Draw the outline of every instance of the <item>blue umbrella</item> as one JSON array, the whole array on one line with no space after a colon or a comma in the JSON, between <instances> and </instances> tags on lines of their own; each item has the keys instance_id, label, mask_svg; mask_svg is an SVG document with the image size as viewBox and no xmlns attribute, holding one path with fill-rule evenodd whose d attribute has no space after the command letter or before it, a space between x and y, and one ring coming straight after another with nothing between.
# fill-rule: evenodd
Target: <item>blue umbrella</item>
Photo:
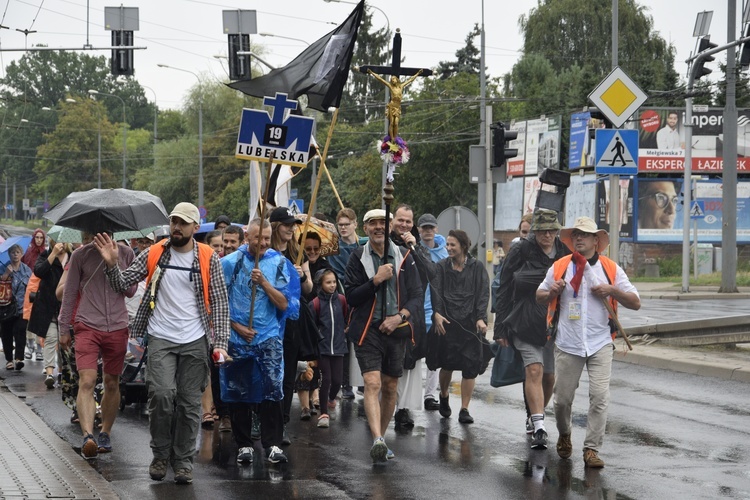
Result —
<instances>
[{"instance_id":1,"label":"blue umbrella","mask_svg":"<svg viewBox=\"0 0 750 500\"><path fill-rule=\"evenodd\" d=\"M4 273L6 268L10 262L10 256L8 251L13 245L18 244L24 253L31 242L32 237L27 235L25 236L13 236L0 243L0 273Z\"/></svg>"}]
</instances>

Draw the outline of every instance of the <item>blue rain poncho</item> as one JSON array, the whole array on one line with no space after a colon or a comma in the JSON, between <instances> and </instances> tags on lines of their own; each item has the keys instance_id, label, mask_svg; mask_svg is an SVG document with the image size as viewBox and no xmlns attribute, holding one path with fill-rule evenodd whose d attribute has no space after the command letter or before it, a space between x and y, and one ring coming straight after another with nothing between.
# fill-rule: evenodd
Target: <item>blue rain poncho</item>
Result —
<instances>
[{"instance_id":1,"label":"blue rain poncho","mask_svg":"<svg viewBox=\"0 0 750 500\"><path fill-rule=\"evenodd\" d=\"M298 317L300 304L300 284L298 274L290 261L277 251L268 249L260 260L259 267L268 281L286 297L288 304L286 311L279 311L261 287L257 286L252 325L257 332L252 341L248 342L233 329L231 330L228 351L234 362L222 366L220 370L221 396L224 402L256 403L265 400L280 401L283 397L283 333L286 319ZM231 320L244 325L250 325L251 285L251 273L255 266L255 257L248 252L247 245L243 245L235 252L221 259L228 292Z\"/></svg>"}]
</instances>

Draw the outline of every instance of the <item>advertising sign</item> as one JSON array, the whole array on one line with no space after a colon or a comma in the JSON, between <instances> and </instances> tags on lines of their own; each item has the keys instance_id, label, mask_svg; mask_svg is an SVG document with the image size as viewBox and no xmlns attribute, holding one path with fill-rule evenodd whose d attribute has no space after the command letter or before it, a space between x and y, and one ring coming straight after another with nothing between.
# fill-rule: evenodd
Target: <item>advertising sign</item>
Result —
<instances>
[{"instance_id":1,"label":"advertising sign","mask_svg":"<svg viewBox=\"0 0 750 500\"><path fill-rule=\"evenodd\" d=\"M583 216L595 218L597 203L597 190L596 175L590 175L584 176L576 175L572 175L570 179L571 182L566 191L565 206L565 225L571 226L577 218Z\"/></svg>"},{"instance_id":2,"label":"advertising sign","mask_svg":"<svg viewBox=\"0 0 750 500\"><path fill-rule=\"evenodd\" d=\"M572 170L587 166L586 157L588 153L588 124L590 117L590 112L584 112L582 113L575 113L571 115L570 128L569 151L569 169Z\"/></svg>"},{"instance_id":3,"label":"advertising sign","mask_svg":"<svg viewBox=\"0 0 750 500\"><path fill-rule=\"evenodd\" d=\"M520 176L524 175L525 151L527 121L521 121L512 123L508 129L518 131L517 139L509 142L509 147L517 149L518 152L516 157L507 160L507 176Z\"/></svg>"},{"instance_id":4,"label":"advertising sign","mask_svg":"<svg viewBox=\"0 0 750 500\"><path fill-rule=\"evenodd\" d=\"M639 135L639 161L638 169L640 173L671 172L677 173L684 171L685 143L685 108L642 108L636 116ZM692 118L692 171L698 173L721 173L723 164L723 109L709 109L705 111L694 111ZM750 110L741 108L738 112L737 134L738 172L750 172L750 115Z\"/></svg>"},{"instance_id":5,"label":"advertising sign","mask_svg":"<svg viewBox=\"0 0 750 500\"><path fill-rule=\"evenodd\" d=\"M526 131L524 171L525 175L537 175L540 170L544 168L559 168L560 132L561 116L545 118L527 121Z\"/></svg>"},{"instance_id":6,"label":"advertising sign","mask_svg":"<svg viewBox=\"0 0 750 500\"><path fill-rule=\"evenodd\" d=\"M634 182L632 178L620 178L620 219L621 223L620 232L620 239L623 241L632 241L634 232L633 229L634 205L633 197L634 187ZM600 179L597 184L597 207L595 221L596 219L598 227L609 230L609 215L610 202L609 197L610 179Z\"/></svg>"},{"instance_id":7,"label":"advertising sign","mask_svg":"<svg viewBox=\"0 0 750 500\"><path fill-rule=\"evenodd\" d=\"M636 208L637 226L636 241L643 243L647 242L662 243L681 243L683 236L683 203L682 179L638 179L637 184L637 204ZM697 217L699 243L720 243L722 238L723 205L722 184L720 180L697 181L695 197L702 202L703 217ZM750 243L750 182L737 182L737 243Z\"/></svg>"}]
</instances>

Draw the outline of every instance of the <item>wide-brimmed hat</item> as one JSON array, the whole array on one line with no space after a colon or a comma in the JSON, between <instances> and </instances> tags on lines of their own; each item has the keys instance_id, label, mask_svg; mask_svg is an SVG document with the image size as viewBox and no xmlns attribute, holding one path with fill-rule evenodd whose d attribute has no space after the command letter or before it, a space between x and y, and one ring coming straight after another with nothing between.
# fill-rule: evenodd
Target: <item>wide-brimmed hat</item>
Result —
<instances>
[{"instance_id":1,"label":"wide-brimmed hat","mask_svg":"<svg viewBox=\"0 0 750 500\"><path fill-rule=\"evenodd\" d=\"M577 218L573 227L562 229L560 233L560 239L571 251L575 251L571 235L574 230L594 234L599 238L598 245L596 251L601 254L609 245L609 236L607 231L603 229L598 229L595 221L588 217L580 217Z\"/></svg>"},{"instance_id":2,"label":"wide-brimmed hat","mask_svg":"<svg viewBox=\"0 0 750 500\"><path fill-rule=\"evenodd\" d=\"M562 227L557 218L558 214L556 211L544 209L538 209L534 212L533 216L531 228L532 231L560 230Z\"/></svg>"}]
</instances>

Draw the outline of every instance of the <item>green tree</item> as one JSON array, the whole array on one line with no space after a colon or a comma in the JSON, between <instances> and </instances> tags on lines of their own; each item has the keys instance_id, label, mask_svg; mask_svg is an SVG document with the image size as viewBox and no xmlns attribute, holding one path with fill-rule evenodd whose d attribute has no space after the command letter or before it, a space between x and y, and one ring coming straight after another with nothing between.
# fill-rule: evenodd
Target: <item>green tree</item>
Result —
<instances>
[{"instance_id":1,"label":"green tree","mask_svg":"<svg viewBox=\"0 0 750 500\"><path fill-rule=\"evenodd\" d=\"M102 186L119 185L121 160L121 149L115 149L116 127L107 120L106 112L102 104L91 100L74 104L65 105L60 113L58 125L52 132L45 134L43 143L38 148L33 172L36 178L35 191L38 195L47 194L50 202L58 201L71 192L90 189L97 186L98 178L98 137L101 130Z\"/></svg>"},{"instance_id":2,"label":"green tree","mask_svg":"<svg viewBox=\"0 0 750 500\"><path fill-rule=\"evenodd\" d=\"M481 61L480 60L480 51L474 43L474 39L481 35L481 30L478 24L475 24L472 30L467 36L465 40L466 46L456 51L456 61L444 61L440 62L435 72L438 77L442 79L446 79L459 73L479 74Z\"/></svg>"},{"instance_id":3,"label":"green tree","mask_svg":"<svg viewBox=\"0 0 750 500\"><path fill-rule=\"evenodd\" d=\"M186 151L197 151L197 138L186 136L177 139L160 142L155 146L155 161L153 167L140 169L136 172L133 184L135 189L147 191L161 198L166 208L183 201L192 201L197 202L198 170L195 154L186 155Z\"/></svg>"}]
</instances>

